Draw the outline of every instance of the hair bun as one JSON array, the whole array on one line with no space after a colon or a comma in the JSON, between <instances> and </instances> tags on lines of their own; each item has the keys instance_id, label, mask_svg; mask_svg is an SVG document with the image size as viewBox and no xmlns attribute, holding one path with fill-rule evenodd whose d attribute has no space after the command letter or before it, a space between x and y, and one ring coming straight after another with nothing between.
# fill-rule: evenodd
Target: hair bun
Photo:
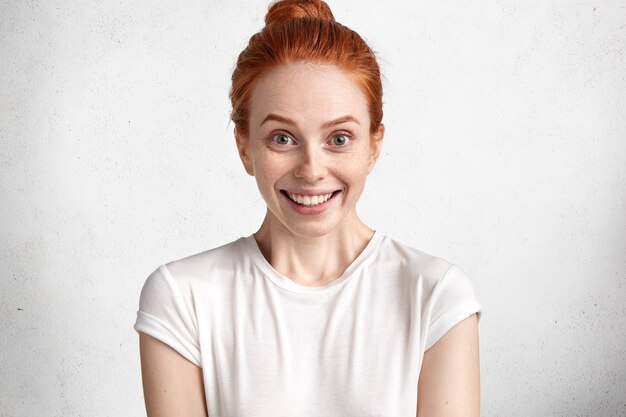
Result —
<instances>
[{"instance_id":1,"label":"hair bun","mask_svg":"<svg viewBox=\"0 0 626 417\"><path fill-rule=\"evenodd\" d=\"M279 0L271 5L265 17L265 24L268 25L280 23L288 20L304 18L317 18L327 20L335 21L334 17L328 5L322 0Z\"/></svg>"}]
</instances>

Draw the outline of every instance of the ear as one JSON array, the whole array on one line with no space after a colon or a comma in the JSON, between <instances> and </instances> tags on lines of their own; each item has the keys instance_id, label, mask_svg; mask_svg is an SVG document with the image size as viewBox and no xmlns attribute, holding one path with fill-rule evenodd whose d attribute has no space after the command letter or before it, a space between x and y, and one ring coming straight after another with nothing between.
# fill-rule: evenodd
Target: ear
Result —
<instances>
[{"instance_id":1,"label":"ear","mask_svg":"<svg viewBox=\"0 0 626 417\"><path fill-rule=\"evenodd\" d=\"M381 122L378 129L372 136L370 140L370 157L368 163L368 175L372 171L379 156L381 151L384 134L384 126Z\"/></svg>"},{"instance_id":2,"label":"ear","mask_svg":"<svg viewBox=\"0 0 626 417\"><path fill-rule=\"evenodd\" d=\"M235 137L239 155L242 162L246 171L249 175L254 176L253 164L252 163L249 154L249 138L243 135L239 129L235 126L234 131Z\"/></svg>"}]
</instances>

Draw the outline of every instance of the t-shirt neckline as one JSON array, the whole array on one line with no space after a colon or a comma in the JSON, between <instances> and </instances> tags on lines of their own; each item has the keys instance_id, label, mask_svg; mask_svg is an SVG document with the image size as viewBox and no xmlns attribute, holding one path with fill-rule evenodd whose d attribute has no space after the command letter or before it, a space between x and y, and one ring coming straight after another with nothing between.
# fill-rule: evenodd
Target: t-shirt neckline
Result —
<instances>
[{"instance_id":1,"label":"t-shirt neckline","mask_svg":"<svg viewBox=\"0 0 626 417\"><path fill-rule=\"evenodd\" d=\"M340 286L352 277L365 263L375 251L383 240L383 234L375 229L373 234L366 246L350 265L346 269L341 276L326 284L327 285L313 287L300 284L282 274L272 267L263 255L255 239L253 234L243 238L244 243L253 262L262 272L268 278L274 283L285 290L301 293L318 293L330 290Z\"/></svg>"}]
</instances>

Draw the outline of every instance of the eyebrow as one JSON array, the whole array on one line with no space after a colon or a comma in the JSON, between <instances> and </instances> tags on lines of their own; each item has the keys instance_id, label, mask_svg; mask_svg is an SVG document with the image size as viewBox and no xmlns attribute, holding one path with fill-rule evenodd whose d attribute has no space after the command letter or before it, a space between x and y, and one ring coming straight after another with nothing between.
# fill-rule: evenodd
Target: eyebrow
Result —
<instances>
[{"instance_id":1,"label":"eyebrow","mask_svg":"<svg viewBox=\"0 0 626 417\"><path fill-rule=\"evenodd\" d=\"M360 125L359 121L354 116L346 115L328 122L327 122L322 125L322 128L327 128L342 124L348 122L353 122ZM261 126L266 122L271 120L280 122L292 125L296 125L295 121L286 117L281 116L273 113L269 113L263 120L260 125Z\"/></svg>"}]
</instances>

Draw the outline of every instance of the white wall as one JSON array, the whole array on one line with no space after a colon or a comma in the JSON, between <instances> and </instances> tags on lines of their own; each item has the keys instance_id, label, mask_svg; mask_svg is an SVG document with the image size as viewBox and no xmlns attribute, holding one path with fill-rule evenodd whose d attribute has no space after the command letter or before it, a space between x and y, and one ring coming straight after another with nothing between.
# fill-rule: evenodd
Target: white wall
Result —
<instances>
[{"instance_id":1,"label":"white wall","mask_svg":"<svg viewBox=\"0 0 626 417\"><path fill-rule=\"evenodd\" d=\"M381 1L330 1L337 20L359 31L378 52L384 72L386 139L382 156L359 206L365 221L396 239L459 264L473 279L485 311L480 325L483 416L625 416L626 408L626 7L622 1L403 1L383 8ZM244 173L236 154L229 121L228 81L237 55L253 32L261 28L266 2L86 1L53 0L46 2L0 2L0 271L0 416L144 416L136 332L132 329L140 290L147 275L161 263L204 250L256 231L265 209L253 180Z\"/></svg>"}]
</instances>

